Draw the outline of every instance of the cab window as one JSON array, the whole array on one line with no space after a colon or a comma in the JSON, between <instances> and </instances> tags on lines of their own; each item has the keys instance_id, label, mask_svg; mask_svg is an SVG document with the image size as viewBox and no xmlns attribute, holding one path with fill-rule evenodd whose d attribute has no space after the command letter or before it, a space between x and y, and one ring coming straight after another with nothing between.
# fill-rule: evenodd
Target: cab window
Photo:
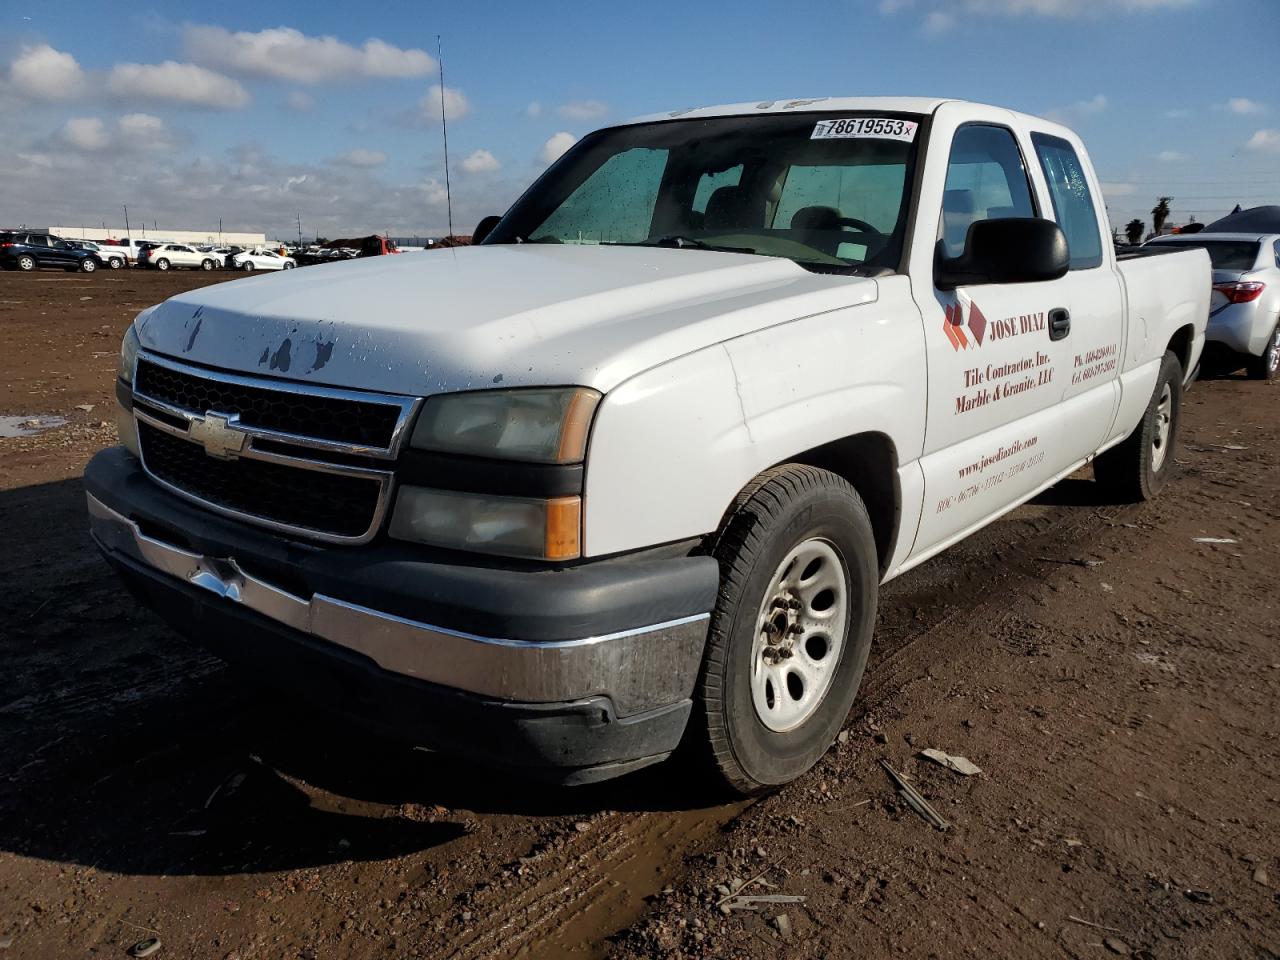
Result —
<instances>
[{"instance_id":1,"label":"cab window","mask_svg":"<svg viewBox=\"0 0 1280 960\"><path fill-rule=\"evenodd\" d=\"M1032 140L1048 185L1056 220L1067 238L1071 270L1099 267L1102 262L1102 244L1096 212L1082 165L1073 147L1064 139L1033 132Z\"/></svg>"},{"instance_id":2,"label":"cab window","mask_svg":"<svg viewBox=\"0 0 1280 960\"><path fill-rule=\"evenodd\" d=\"M962 126L955 134L949 158L938 238L947 257L957 257L962 253L970 224L981 220L1035 217L1036 213L1025 165L1013 134L1006 128L981 124Z\"/></svg>"},{"instance_id":3,"label":"cab window","mask_svg":"<svg viewBox=\"0 0 1280 960\"><path fill-rule=\"evenodd\" d=\"M533 239L555 238L557 242L585 244L612 243L639 243L649 236L653 214L669 155L669 150L644 147L634 147L612 155L583 181L541 225Z\"/></svg>"}]
</instances>

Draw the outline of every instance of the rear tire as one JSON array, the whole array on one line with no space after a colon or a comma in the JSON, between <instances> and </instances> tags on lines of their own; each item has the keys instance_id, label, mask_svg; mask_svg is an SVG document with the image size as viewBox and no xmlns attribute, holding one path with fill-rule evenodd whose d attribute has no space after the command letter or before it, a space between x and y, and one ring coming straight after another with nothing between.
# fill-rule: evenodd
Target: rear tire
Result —
<instances>
[{"instance_id":1,"label":"rear tire","mask_svg":"<svg viewBox=\"0 0 1280 960\"><path fill-rule=\"evenodd\" d=\"M875 618L879 575L875 542L866 507L853 487L835 474L813 467L792 464L765 472L740 494L715 539L712 551L721 565L721 583L709 630L688 743L725 787L743 796L766 792L801 776L827 751L847 717L866 665Z\"/></svg>"},{"instance_id":2,"label":"rear tire","mask_svg":"<svg viewBox=\"0 0 1280 960\"><path fill-rule=\"evenodd\" d=\"M1275 379L1280 371L1280 322L1271 333L1267 348L1260 357L1250 357L1246 364L1247 375L1252 379L1265 381Z\"/></svg>"},{"instance_id":3,"label":"rear tire","mask_svg":"<svg viewBox=\"0 0 1280 960\"><path fill-rule=\"evenodd\" d=\"M1155 387L1141 422L1127 439L1098 456L1094 462L1095 480L1104 485L1116 498L1131 502L1140 502L1155 498L1173 473L1183 387L1183 370L1175 354L1170 351L1164 355Z\"/></svg>"},{"instance_id":4,"label":"rear tire","mask_svg":"<svg viewBox=\"0 0 1280 960\"><path fill-rule=\"evenodd\" d=\"M201 269L205 271L210 271L214 269L215 264L212 259L204 259L201 263Z\"/></svg>"},{"instance_id":5,"label":"rear tire","mask_svg":"<svg viewBox=\"0 0 1280 960\"><path fill-rule=\"evenodd\" d=\"M17 268L24 272L29 272L35 270L37 265L34 257L27 255L22 255L17 258L16 263Z\"/></svg>"},{"instance_id":6,"label":"rear tire","mask_svg":"<svg viewBox=\"0 0 1280 960\"><path fill-rule=\"evenodd\" d=\"M158 270L165 271L170 270L170 261L166 258L160 258L155 261L155 266Z\"/></svg>"},{"instance_id":7,"label":"rear tire","mask_svg":"<svg viewBox=\"0 0 1280 960\"><path fill-rule=\"evenodd\" d=\"M108 266L113 270L117 270L122 268L124 264L122 258L116 257L111 257L108 261Z\"/></svg>"}]
</instances>

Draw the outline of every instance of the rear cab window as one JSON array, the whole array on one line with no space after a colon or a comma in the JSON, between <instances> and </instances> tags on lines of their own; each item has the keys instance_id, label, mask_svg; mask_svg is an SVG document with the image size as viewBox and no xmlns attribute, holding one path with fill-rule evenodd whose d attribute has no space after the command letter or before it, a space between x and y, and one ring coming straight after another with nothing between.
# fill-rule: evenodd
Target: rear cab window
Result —
<instances>
[{"instance_id":1,"label":"rear cab window","mask_svg":"<svg viewBox=\"0 0 1280 960\"><path fill-rule=\"evenodd\" d=\"M1099 267L1103 260L1103 250L1098 218L1083 166L1075 150L1069 142L1061 138L1041 133L1032 133L1031 138L1047 183L1057 223L1067 238L1071 270Z\"/></svg>"},{"instance_id":2,"label":"rear cab window","mask_svg":"<svg viewBox=\"0 0 1280 960\"><path fill-rule=\"evenodd\" d=\"M1172 247L1183 249L1198 248L1207 250L1213 270L1236 271L1244 272L1254 269L1260 250L1260 243L1255 241L1219 240L1167 240L1153 242L1151 246Z\"/></svg>"}]
</instances>

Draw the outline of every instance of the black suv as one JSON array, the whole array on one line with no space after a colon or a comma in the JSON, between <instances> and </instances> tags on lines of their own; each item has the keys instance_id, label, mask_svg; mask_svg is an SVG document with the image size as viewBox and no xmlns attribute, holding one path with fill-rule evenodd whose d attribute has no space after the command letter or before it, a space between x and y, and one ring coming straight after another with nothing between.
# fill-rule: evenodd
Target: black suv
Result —
<instances>
[{"instance_id":1,"label":"black suv","mask_svg":"<svg viewBox=\"0 0 1280 960\"><path fill-rule=\"evenodd\" d=\"M14 231L0 233L0 267L29 271L44 267L59 267L71 272L79 271L92 272L103 264L95 252L78 248L61 238L44 233Z\"/></svg>"}]
</instances>

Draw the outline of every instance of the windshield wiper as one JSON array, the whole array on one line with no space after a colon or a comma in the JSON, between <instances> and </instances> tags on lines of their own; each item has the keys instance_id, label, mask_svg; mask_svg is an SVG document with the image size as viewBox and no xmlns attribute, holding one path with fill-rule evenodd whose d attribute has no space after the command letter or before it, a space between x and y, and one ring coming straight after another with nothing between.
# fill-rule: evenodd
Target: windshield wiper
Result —
<instances>
[{"instance_id":1,"label":"windshield wiper","mask_svg":"<svg viewBox=\"0 0 1280 960\"><path fill-rule=\"evenodd\" d=\"M636 246L650 246L669 247L679 249L687 248L728 252L751 254L756 252L754 248L719 245L684 235L672 234L658 238L627 245Z\"/></svg>"}]
</instances>

